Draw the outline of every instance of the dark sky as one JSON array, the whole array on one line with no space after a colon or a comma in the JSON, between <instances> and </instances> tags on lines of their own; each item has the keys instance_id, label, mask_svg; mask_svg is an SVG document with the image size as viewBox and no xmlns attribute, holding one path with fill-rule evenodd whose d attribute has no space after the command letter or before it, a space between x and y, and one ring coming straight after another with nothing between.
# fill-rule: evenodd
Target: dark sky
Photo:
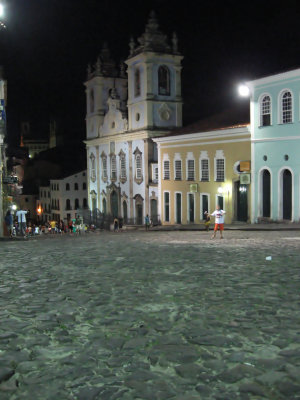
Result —
<instances>
[{"instance_id":1,"label":"dark sky","mask_svg":"<svg viewBox=\"0 0 300 400\"><path fill-rule=\"evenodd\" d=\"M53 116L61 121L61 128L67 138L74 141L83 139L85 134L85 95L83 83L86 77L87 64L95 61L104 41L108 42L112 54L116 61L128 56L128 44L131 34L136 38L143 33L150 11L155 10L162 31L169 35L177 31L180 50L184 56L182 79L183 79L184 115L186 124L232 107L245 108L247 101L239 99L236 94L236 86L238 82L282 71L300 66L300 7L297 2L286 1L278 6L266 1L199 1L141 0L6 0L6 31L0 31L0 64L4 65L8 84L8 126L9 142L14 143L19 136L19 125L21 120L29 120L36 134L45 137L48 133L49 117Z\"/></svg>"}]
</instances>

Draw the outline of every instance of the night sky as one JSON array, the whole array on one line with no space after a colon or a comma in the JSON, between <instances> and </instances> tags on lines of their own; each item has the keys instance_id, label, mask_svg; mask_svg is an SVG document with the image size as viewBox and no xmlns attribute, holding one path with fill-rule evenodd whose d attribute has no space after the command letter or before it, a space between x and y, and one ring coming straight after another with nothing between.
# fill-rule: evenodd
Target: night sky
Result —
<instances>
[{"instance_id":1,"label":"night sky","mask_svg":"<svg viewBox=\"0 0 300 400\"><path fill-rule=\"evenodd\" d=\"M176 2L168 0L139 1L99 0L6 0L6 31L0 31L0 64L4 65L8 86L8 104L7 108L8 140L13 145L19 140L20 121L30 121L34 136L47 137L50 116L60 120L60 129L66 138L76 142L85 138L85 100L84 83L88 63L94 63L102 47L103 42L107 41L115 60L126 59L129 53L128 42L132 34L136 40L143 32L151 10L155 11L162 31L170 36L175 30L179 40L179 49L184 56L183 71L184 124L190 123L231 108L238 110L248 108L248 100L241 100L236 93L236 85L241 81L257 78L300 66L300 8L296 2L286 1L275 7L274 2L252 1L188 1Z\"/></svg>"}]
</instances>

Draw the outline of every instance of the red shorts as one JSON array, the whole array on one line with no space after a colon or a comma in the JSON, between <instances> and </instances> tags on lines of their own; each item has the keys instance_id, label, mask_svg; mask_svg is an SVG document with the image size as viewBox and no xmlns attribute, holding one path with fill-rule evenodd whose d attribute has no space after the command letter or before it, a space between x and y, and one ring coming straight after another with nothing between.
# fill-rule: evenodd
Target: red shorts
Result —
<instances>
[{"instance_id":1,"label":"red shorts","mask_svg":"<svg viewBox=\"0 0 300 400\"><path fill-rule=\"evenodd\" d=\"M217 231L219 227L219 230L222 231L224 230L224 224L223 223L217 224L216 222L214 229L214 231Z\"/></svg>"}]
</instances>

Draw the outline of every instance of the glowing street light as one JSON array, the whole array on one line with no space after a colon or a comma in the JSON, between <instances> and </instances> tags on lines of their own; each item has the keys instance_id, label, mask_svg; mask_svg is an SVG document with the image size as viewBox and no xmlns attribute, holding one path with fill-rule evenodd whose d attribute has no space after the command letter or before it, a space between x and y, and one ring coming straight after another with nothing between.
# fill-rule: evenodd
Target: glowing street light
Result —
<instances>
[{"instance_id":1,"label":"glowing street light","mask_svg":"<svg viewBox=\"0 0 300 400\"><path fill-rule=\"evenodd\" d=\"M3 18L5 13L4 6L1 2L0 4L0 29L5 29L6 27L5 23L2 20L2 16Z\"/></svg>"},{"instance_id":2,"label":"glowing street light","mask_svg":"<svg viewBox=\"0 0 300 400\"><path fill-rule=\"evenodd\" d=\"M240 86L239 84L238 91L240 96L244 97L248 97L250 93L249 87L247 85L243 84L241 84Z\"/></svg>"},{"instance_id":3,"label":"glowing street light","mask_svg":"<svg viewBox=\"0 0 300 400\"><path fill-rule=\"evenodd\" d=\"M218 193L221 194L223 193L223 189L220 185L220 187L218 187Z\"/></svg>"}]
</instances>

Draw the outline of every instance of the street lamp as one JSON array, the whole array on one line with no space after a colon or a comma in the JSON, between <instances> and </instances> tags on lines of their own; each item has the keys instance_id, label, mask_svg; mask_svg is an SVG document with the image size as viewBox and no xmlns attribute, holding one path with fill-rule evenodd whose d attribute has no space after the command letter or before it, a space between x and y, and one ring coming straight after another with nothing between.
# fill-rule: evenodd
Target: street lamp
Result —
<instances>
[{"instance_id":1,"label":"street lamp","mask_svg":"<svg viewBox=\"0 0 300 400\"><path fill-rule=\"evenodd\" d=\"M245 97L249 97L250 91L248 86L244 84L240 84L238 87L238 92L240 96Z\"/></svg>"},{"instance_id":2,"label":"street lamp","mask_svg":"<svg viewBox=\"0 0 300 400\"><path fill-rule=\"evenodd\" d=\"M1 2L0 5L0 29L3 28L4 28L5 30L6 26L2 20L2 16L3 18L5 13L4 10L4 6Z\"/></svg>"}]
</instances>

